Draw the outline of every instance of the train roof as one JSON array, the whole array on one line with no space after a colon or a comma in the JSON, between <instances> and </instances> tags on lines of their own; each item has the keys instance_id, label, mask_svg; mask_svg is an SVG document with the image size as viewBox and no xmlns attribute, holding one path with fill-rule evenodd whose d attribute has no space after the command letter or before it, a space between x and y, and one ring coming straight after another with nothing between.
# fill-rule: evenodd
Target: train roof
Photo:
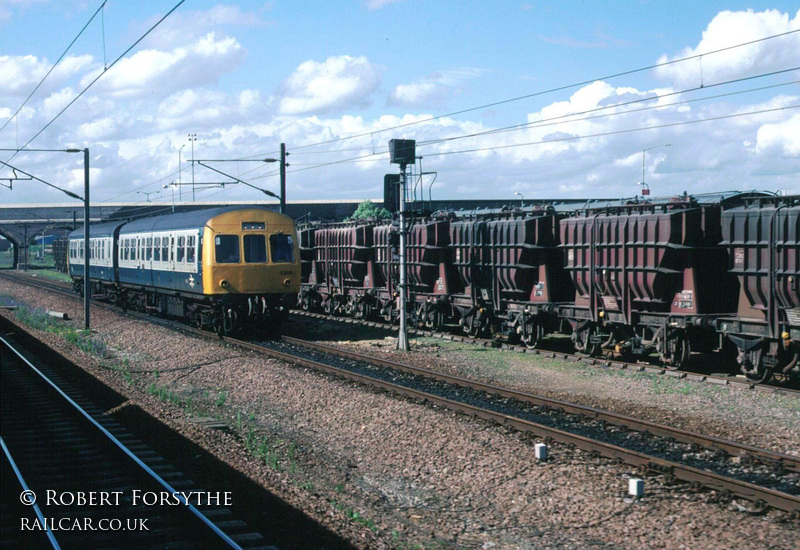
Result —
<instances>
[{"instance_id":1,"label":"train roof","mask_svg":"<svg viewBox=\"0 0 800 550\"><path fill-rule=\"evenodd\" d=\"M116 221L112 222L108 222L96 224L90 224L90 237L96 238L97 237L106 237L113 236L118 228L124 224L124 221ZM70 239L84 239L84 229L82 225L80 227L68 234Z\"/></svg>"},{"instance_id":2,"label":"train roof","mask_svg":"<svg viewBox=\"0 0 800 550\"><path fill-rule=\"evenodd\" d=\"M272 209L260 206L247 206L235 205L194 211L143 218L126 223L121 233L126 233L147 231L174 230L198 228L205 226L207 222L218 215L239 210L259 210L278 214Z\"/></svg>"},{"instance_id":3,"label":"train roof","mask_svg":"<svg viewBox=\"0 0 800 550\"><path fill-rule=\"evenodd\" d=\"M221 214L241 210L259 210L279 214L270 208L257 205L249 206L231 205L221 207L192 211L183 213L169 214L142 218L129 222L122 220L90 225L90 237L102 237L113 236L116 230L122 226L119 234L152 231L175 230L201 228L211 219ZM69 234L71 239L83 238L83 225Z\"/></svg>"}]
</instances>

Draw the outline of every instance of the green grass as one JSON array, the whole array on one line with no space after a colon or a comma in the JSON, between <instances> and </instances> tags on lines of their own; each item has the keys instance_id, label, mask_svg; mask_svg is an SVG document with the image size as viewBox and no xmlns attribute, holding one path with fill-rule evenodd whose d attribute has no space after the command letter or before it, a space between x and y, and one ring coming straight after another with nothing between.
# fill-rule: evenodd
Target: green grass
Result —
<instances>
[{"instance_id":1,"label":"green grass","mask_svg":"<svg viewBox=\"0 0 800 550\"><path fill-rule=\"evenodd\" d=\"M72 279L69 274L57 271L53 269L38 269L29 273L34 274L40 277L62 282L72 283Z\"/></svg>"},{"instance_id":2,"label":"green grass","mask_svg":"<svg viewBox=\"0 0 800 550\"><path fill-rule=\"evenodd\" d=\"M227 399L227 395L226 392L219 392L215 401L215 406L220 407L224 405Z\"/></svg>"}]
</instances>

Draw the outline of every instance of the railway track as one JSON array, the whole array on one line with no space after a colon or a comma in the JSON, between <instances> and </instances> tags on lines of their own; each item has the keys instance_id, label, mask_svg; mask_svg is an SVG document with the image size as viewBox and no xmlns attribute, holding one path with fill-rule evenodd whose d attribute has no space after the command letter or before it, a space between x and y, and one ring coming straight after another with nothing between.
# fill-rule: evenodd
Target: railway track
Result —
<instances>
[{"instance_id":1,"label":"railway track","mask_svg":"<svg viewBox=\"0 0 800 550\"><path fill-rule=\"evenodd\" d=\"M246 530L246 524L230 519L230 510L201 500L207 495L119 424L16 343L12 336L0 336L0 373L2 377L2 472L5 497L3 501L3 544L31 547L116 547L156 548L171 547L239 548L262 547L263 536ZM91 493L97 498L94 506L80 505L82 497L89 500ZM172 505L161 505L162 495L175 495ZM27 501L17 500L17 494L24 493ZM23 529L22 525L42 527L34 530Z\"/></svg>"},{"instance_id":2,"label":"railway track","mask_svg":"<svg viewBox=\"0 0 800 550\"><path fill-rule=\"evenodd\" d=\"M696 382L747 389L770 393L780 393L800 397L800 390L772 384L754 384L743 377L721 376L710 374L702 374L668 369L663 367L646 364L602 357L592 357L555 350L538 349L529 349L525 346L498 342L489 339L475 338L464 335L411 329L408 336L438 338L455 342L463 342L485 347L493 347L520 353L525 353L550 358L555 358L598 367L623 369L665 376ZM382 328L388 330L397 330L387 323L379 321L368 321L351 318L340 318L318 313L293 309L292 314L302 317L349 324L356 324L373 328Z\"/></svg>"},{"instance_id":3,"label":"railway track","mask_svg":"<svg viewBox=\"0 0 800 550\"><path fill-rule=\"evenodd\" d=\"M742 377L720 376L672 370L647 364L597 357L591 357L555 350L529 349L523 345L516 345L496 342L491 340L440 332L424 331L413 329L408 334L415 337L430 337L457 342L470 343L478 346L491 347L550 358L555 358L603 368L614 368L659 375L695 382L746 389L769 393L778 393L800 397L800 390L772 384L753 384ZM29 276L8 273L0 271L0 277L24 284L32 285L75 298L70 285L47 281ZM388 323L377 321L369 321L351 318L342 318L300 310L293 310L292 314L302 317L347 324L353 324L395 331ZM93 301L92 303L102 307L114 307L103 302Z\"/></svg>"},{"instance_id":4,"label":"railway track","mask_svg":"<svg viewBox=\"0 0 800 550\"><path fill-rule=\"evenodd\" d=\"M284 338L282 342L251 342L225 337L228 343L263 354L412 398L421 400L533 434L546 440L561 442L635 467L689 483L693 487L704 487L735 497L753 501L757 507L771 507L789 512L796 516L800 513L800 458L790 456L587 407L561 402L371 357L296 339ZM217 338L207 333L178 324L179 329ZM594 423L589 429L577 429L573 419L579 424ZM611 434L598 435L601 428L612 426ZM433 385L419 380L434 381Z\"/></svg>"}]
</instances>

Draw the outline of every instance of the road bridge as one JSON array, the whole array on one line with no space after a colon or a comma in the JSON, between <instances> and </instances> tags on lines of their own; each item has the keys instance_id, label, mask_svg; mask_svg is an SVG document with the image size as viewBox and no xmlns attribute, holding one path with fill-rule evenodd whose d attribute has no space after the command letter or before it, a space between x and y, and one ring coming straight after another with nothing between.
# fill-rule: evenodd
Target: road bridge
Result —
<instances>
[{"instance_id":1,"label":"road bridge","mask_svg":"<svg viewBox=\"0 0 800 550\"><path fill-rule=\"evenodd\" d=\"M62 236L83 225L83 205L78 202L45 204L3 204L0 208L0 237L10 241L14 250L13 266L17 268L27 264L27 248L44 235ZM161 202L106 202L90 206L90 223L120 219L135 219L140 217L232 205L251 205L266 206L278 211L279 201L236 201L232 202L216 201L212 202L178 202L173 204ZM299 200L286 202L286 213L295 219L304 219L340 221L351 215L363 200ZM425 201L425 207L434 210L453 210L483 208L497 208L510 204L516 204L516 200L481 199ZM553 202L545 199L535 201L526 199L525 204ZM383 200L372 200L378 207L383 205ZM582 201L560 201L562 202L584 202Z\"/></svg>"}]
</instances>

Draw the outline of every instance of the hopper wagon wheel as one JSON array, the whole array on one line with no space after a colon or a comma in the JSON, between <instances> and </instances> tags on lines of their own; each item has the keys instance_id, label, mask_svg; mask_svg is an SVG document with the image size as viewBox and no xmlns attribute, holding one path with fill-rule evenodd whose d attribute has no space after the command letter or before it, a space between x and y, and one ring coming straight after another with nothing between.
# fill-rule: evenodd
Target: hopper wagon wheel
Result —
<instances>
[{"instance_id":1,"label":"hopper wagon wheel","mask_svg":"<svg viewBox=\"0 0 800 550\"><path fill-rule=\"evenodd\" d=\"M600 344L592 343L591 342L592 337L596 334L597 330L593 325L587 325L586 327L574 333L575 348L577 352L593 357L598 355L600 352Z\"/></svg>"},{"instance_id":2,"label":"hopper wagon wheel","mask_svg":"<svg viewBox=\"0 0 800 550\"><path fill-rule=\"evenodd\" d=\"M331 316L334 316L336 312L336 305L335 301L331 295L328 300L325 304L325 313Z\"/></svg>"},{"instance_id":3,"label":"hopper wagon wheel","mask_svg":"<svg viewBox=\"0 0 800 550\"><path fill-rule=\"evenodd\" d=\"M470 338L477 338L481 335L482 331L482 325L481 320L477 318L477 316L473 315L469 317L468 316L466 324L464 328Z\"/></svg>"},{"instance_id":4,"label":"hopper wagon wheel","mask_svg":"<svg viewBox=\"0 0 800 550\"><path fill-rule=\"evenodd\" d=\"M744 373L748 381L755 384L767 383L771 380L773 373L772 367L768 366L764 356L764 351L761 346L757 346L745 352L745 362L743 366Z\"/></svg>"},{"instance_id":5,"label":"hopper wagon wheel","mask_svg":"<svg viewBox=\"0 0 800 550\"><path fill-rule=\"evenodd\" d=\"M426 322L426 326L433 331L441 331L443 324L443 316L442 312L433 310L427 314Z\"/></svg>"},{"instance_id":6,"label":"hopper wagon wheel","mask_svg":"<svg viewBox=\"0 0 800 550\"><path fill-rule=\"evenodd\" d=\"M665 350L661 355L662 362L665 367L670 370L680 370L686 367L691 354L691 348L690 343L684 331L675 331L669 337L666 343Z\"/></svg>"},{"instance_id":7,"label":"hopper wagon wheel","mask_svg":"<svg viewBox=\"0 0 800 550\"><path fill-rule=\"evenodd\" d=\"M526 330L521 335L521 342L529 349L536 349L541 346L544 336L544 329L541 323L535 322L531 322L526 326Z\"/></svg>"},{"instance_id":8,"label":"hopper wagon wheel","mask_svg":"<svg viewBox=\"0 0 800 550\"><path fill-rule=\"evenodd\" d=\"M362 302L357 305L355 313L355 317L359 319L366 319L370 317L372 312L371 306L364 302Z\"/></svg>"}]
</instances>

